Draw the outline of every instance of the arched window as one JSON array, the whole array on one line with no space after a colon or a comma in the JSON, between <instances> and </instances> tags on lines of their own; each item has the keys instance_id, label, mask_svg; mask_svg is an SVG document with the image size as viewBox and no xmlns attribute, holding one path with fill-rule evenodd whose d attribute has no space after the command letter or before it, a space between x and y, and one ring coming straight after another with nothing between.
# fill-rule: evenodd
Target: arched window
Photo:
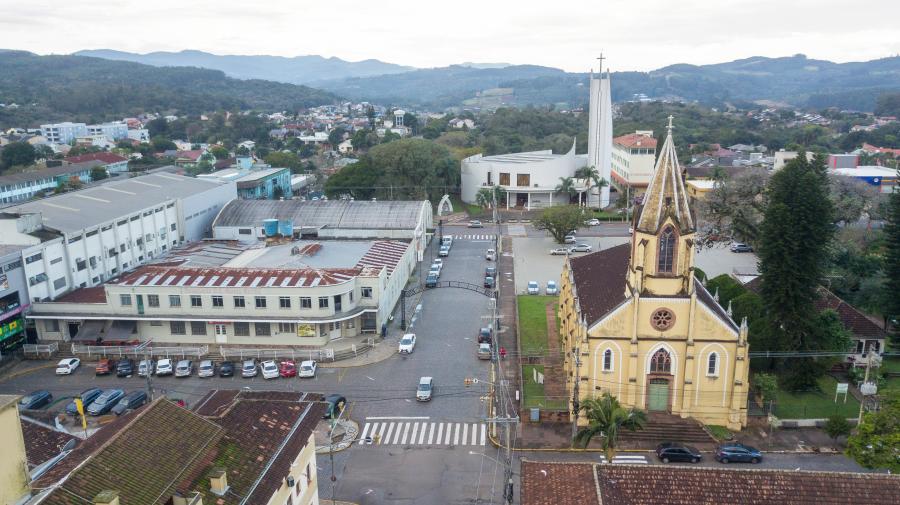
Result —
<instances>
[{"instance_id":1,"label":"arched window","mask_svg":"<svg viewBox=\"0 0 900 505\"><path fill-rule=\"evenodd\" d=\"M719 362L717 353L713 352L708 357L708 364L707 376L718 376L718 368Z\"/></svg>"},{"instance_id":2,"label":"arched window","mask_svg":"<svg viewBox=\"0 0 900 505\"><path fill-rule=\"evenodd\" d=\"M650 372L667 373L671 371L671 359L669 353L662 349L660 349L654 353L651 359L650 368Z\"/></svg>"},{"instance_id":3,"label":"arched window","mask_svg":"<svg viewBox=\"0 0 900 505\"><path fill-rule=\"evenodd\" d=\"M673 273L674 261L675 245L676 241L675 232L672 226L667 226L659 236L657 273Z\"/></svg>"},{"instance_id":4,"label":"arched window","mask_svg":"<svg viewBox=\"0 0 900 505\"><path fill-rule=\"evenodd\" d=\"M603 368L602 366L603 371L613 371L613 354L611 349L606 349L603 354Z\"/></svg>"}]
</instances>

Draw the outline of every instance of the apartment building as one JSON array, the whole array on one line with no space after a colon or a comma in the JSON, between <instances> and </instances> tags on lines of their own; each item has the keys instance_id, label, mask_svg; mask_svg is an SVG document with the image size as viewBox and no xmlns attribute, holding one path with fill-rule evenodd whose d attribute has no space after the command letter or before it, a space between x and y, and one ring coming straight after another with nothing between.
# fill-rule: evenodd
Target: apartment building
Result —
<instances>
[{"instance_id":1,"label":"apartment building","mask_svg":"<svg viewBox=\"0 0 900 505\"><path fill-rule=\"evenodd\" d=\"M104 161L94 160L83 160L83 161L32 171L5 174L0 177L0 203L5 204L26 201L53 191L58 187L77 180L84 184L92 181L91 170L105 165Z\"/></svg>"},{"instance_id":2,"label":"apartment building","mask_svg":"<svg viewBox=\"0 0 900 505\"><path fill-rule=\"evenodd\" d=\"M0 355L7 353L21 345L25 339L25 321L23 315L28 308L29 302L21 252L27 246L7 245L0 245Z\"/></svg>"},{"instance_id":3,"label":"apartment building","mask_svg":"<svg viewBox=\"0 0 900 505\"><path fill-rule=\"evenodd\" d=\"M96 124L87 126L88 136L97 137L102 137L114 141L126 138L128 138L128 125L124 122L108 122L106 123Z\"/></svg>"},{"instance_id":4,"label":"apartment building","mask_svg":"<svg viewBox=\"0 0 900 505\"><path fill-rule=\"evenodd\" d=\"M613 139L613 144L611 172L611 182L616 189L631 198L644 193L654 171L655 158L657 139L653 138L652 131L641 131L630 134L627 134Z\"/></svg>"},{"instance_id":5,"label":"apartment building","mask_svg":"<svg viewBox=\"0 0 900 505\"><path fill-rule=\"evenodd\" d=\"M62 122L64 123L46 124L40 126L41 134L46 138L48 142L54 143L67 144L74 142L76 138L88 136L88 126L84 123Z\"/></svg>"}]
</instances>

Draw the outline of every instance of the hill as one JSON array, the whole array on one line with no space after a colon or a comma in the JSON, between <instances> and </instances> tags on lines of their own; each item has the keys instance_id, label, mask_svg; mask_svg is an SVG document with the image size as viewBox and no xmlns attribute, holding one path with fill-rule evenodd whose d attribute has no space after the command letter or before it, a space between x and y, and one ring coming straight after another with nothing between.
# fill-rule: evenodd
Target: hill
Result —
<instances>
[{"instance_id":1,"label":"hill","mask_svg":"<svg viewBox=\"0 0 900 505\"><path fill-rule=\"evenodd\" d=\"M159 68L135 63L80 56L42 56L20 51L0 52L0 103L20 103L19 109L0 109L0 127L34 125L38 122L63 120L99 121L151 111L193 115L218 110L241 110L284 111L330 103L338 99L330 93L304 86L255 79L241 80L227 77L220 71L186 67Z\"/></svg>"},{"instance_id":2,"label":"hill","mask_svg":"<svg viewBox=\"0 0 900 505\"><path fill-rule=\"evenodd\" d=\"M104 49L79 51L73 55L95 57L113 60L128 61L156 66L187 66L219 70L231 77L242 79L262 79L297 84L305 84L317 80L383 75L411 71L415 68L393 64L371 59L353 62L334 57L328 58L316 55L285 57L262 55L217 55L205 52L188 50L177 52L157 52L141 54Z\"/></svg>"}]
</instances>

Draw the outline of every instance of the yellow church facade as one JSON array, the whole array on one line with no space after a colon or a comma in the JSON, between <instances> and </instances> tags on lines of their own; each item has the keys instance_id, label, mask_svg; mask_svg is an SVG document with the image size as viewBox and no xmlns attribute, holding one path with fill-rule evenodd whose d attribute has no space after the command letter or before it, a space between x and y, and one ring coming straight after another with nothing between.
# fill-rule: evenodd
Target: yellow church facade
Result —
<instances>
[{"instance_id":1,"label":"yellow church facade","mask_svg":"<svg viewBox=\"0 0 900 505\"><path fill-rule=\"evenodd\" d=\"M747 327L745 321L738 325L730 315L694 276L695 224L671 135L670 128L642 205L636 210L631 243L566 260L560 283L559 314L571 411L575 406L574 398L582 400L609 392L624 405L653 412L668 413L738 430L747 423L748 360ZM586 424L585 416L579 416L579 424Z\"/></svg>"}]
</instances>

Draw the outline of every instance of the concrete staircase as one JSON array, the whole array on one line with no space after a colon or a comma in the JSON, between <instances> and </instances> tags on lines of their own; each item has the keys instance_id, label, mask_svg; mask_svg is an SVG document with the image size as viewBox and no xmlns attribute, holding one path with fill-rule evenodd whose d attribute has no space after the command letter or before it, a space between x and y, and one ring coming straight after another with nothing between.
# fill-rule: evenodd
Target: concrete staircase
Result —
<instances>
[{"instance_id":1,"label":"concrete staircase","mask_svg":"<svg viewBox=\"0 0 900 505\"><path fill-rule=\"evenodd\" d=\"M695 419L683 419L675 415L660 413L650 413L648 423L644 429L634 432L626 430L620 432L620 440L630 445L653 446L663 442L679 442L691 445L696 445L703 449L715 444L716 440L706 432Z\"/></svg>"}]
</instances>

